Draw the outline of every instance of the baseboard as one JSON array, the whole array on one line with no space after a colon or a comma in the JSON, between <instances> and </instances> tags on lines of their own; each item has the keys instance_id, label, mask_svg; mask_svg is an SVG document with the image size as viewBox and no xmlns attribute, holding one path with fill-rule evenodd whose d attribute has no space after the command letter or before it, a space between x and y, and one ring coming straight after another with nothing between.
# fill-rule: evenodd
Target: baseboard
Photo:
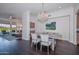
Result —
<instances>
[{"instance_id":1,"label":"baseboard","mask_svg":"<svg viewBox=\"0 0 79 59\"><path fill-rule=\"evenodd\" d=\"M76 42L68 41L71 43L75 45L77 45L77 43Z\"/></svg>"}]
</instances>

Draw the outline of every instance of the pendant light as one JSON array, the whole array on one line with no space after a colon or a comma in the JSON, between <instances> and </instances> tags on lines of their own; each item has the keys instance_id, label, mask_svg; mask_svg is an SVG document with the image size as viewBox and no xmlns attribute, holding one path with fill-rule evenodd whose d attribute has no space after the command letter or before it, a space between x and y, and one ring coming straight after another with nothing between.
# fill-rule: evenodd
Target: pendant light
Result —
<instances>
[{"instance_id":1,"label":"pendant light","mask_svg":"<svg viewBox=\"0 0 79 59\"><path fill-rule=\"evenodd\" d=\"M42 3L42 10L38 15L38 20L42 22L45 22L48 18L48 14L46 10L44 9L44 5L46 4Z\"/></svg>"}]
</instances>

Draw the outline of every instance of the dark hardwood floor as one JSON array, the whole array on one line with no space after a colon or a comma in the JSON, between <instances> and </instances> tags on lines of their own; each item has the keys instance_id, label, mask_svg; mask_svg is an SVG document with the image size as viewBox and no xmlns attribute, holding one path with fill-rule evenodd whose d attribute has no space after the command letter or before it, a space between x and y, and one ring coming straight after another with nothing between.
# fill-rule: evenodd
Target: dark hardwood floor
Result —
<instances>
[{"instance_id":1,"label":"dark hardwood floor","mask_svg":"<svg viewBox=\"0 0 79 59\"><path fill-rule=\"evenodd\" d=\"M35 48L34 47L32 48L29 47L29 41L27 40L19 40L13 39L9 40L2 37L0 37L0 55L47 55L46 48L47 47L43 47L43 52L40 52L39 50L36 52L35 53ZM50 55L79 55L79 46L76 46L71 43L70 43L66 41L56 40L57 42L56 46L55 51L50 51ZM39 47L37 48L39 49Z\"/></svg>"}]
</instances>

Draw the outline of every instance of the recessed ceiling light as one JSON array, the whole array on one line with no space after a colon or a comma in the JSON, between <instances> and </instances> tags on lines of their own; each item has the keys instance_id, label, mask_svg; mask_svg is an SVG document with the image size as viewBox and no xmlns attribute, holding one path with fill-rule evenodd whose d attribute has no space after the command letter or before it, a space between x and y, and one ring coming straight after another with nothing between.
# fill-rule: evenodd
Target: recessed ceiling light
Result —
<instances>
[{"instance_id":1,"label":"recessed ceiling light","mask_svg":"<svg viewBox=\"0 0 79 59\"><path fill-rule=\"evenodd\" d=\"M62 8L60 5L58 8Z\"/></svg>"}]
</instances>

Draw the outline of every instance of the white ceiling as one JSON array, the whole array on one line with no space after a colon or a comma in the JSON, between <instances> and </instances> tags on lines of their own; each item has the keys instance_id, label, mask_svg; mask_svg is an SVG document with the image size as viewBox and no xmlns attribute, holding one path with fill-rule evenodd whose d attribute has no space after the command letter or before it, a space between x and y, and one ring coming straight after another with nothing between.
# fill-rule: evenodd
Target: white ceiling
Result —
<instances>
[{"instance_id":1,"label":"white ceiling","mask_svg":"<svg viewBox=\"0 0 79 59\"><path fill-rule=\"evenodd\" d=\"M42 3L0 3L0 17L9 17L10 16L21 17L23 13L27 11L28 9L30 11L32 15L35 14L39 13L42 9ZM46 11L51 12L64 8L71 7L77 4L71 3L45 3L44 6ZM58 8L58 7L62 7L63 8Z\"/></svg>"}]
</instances>

